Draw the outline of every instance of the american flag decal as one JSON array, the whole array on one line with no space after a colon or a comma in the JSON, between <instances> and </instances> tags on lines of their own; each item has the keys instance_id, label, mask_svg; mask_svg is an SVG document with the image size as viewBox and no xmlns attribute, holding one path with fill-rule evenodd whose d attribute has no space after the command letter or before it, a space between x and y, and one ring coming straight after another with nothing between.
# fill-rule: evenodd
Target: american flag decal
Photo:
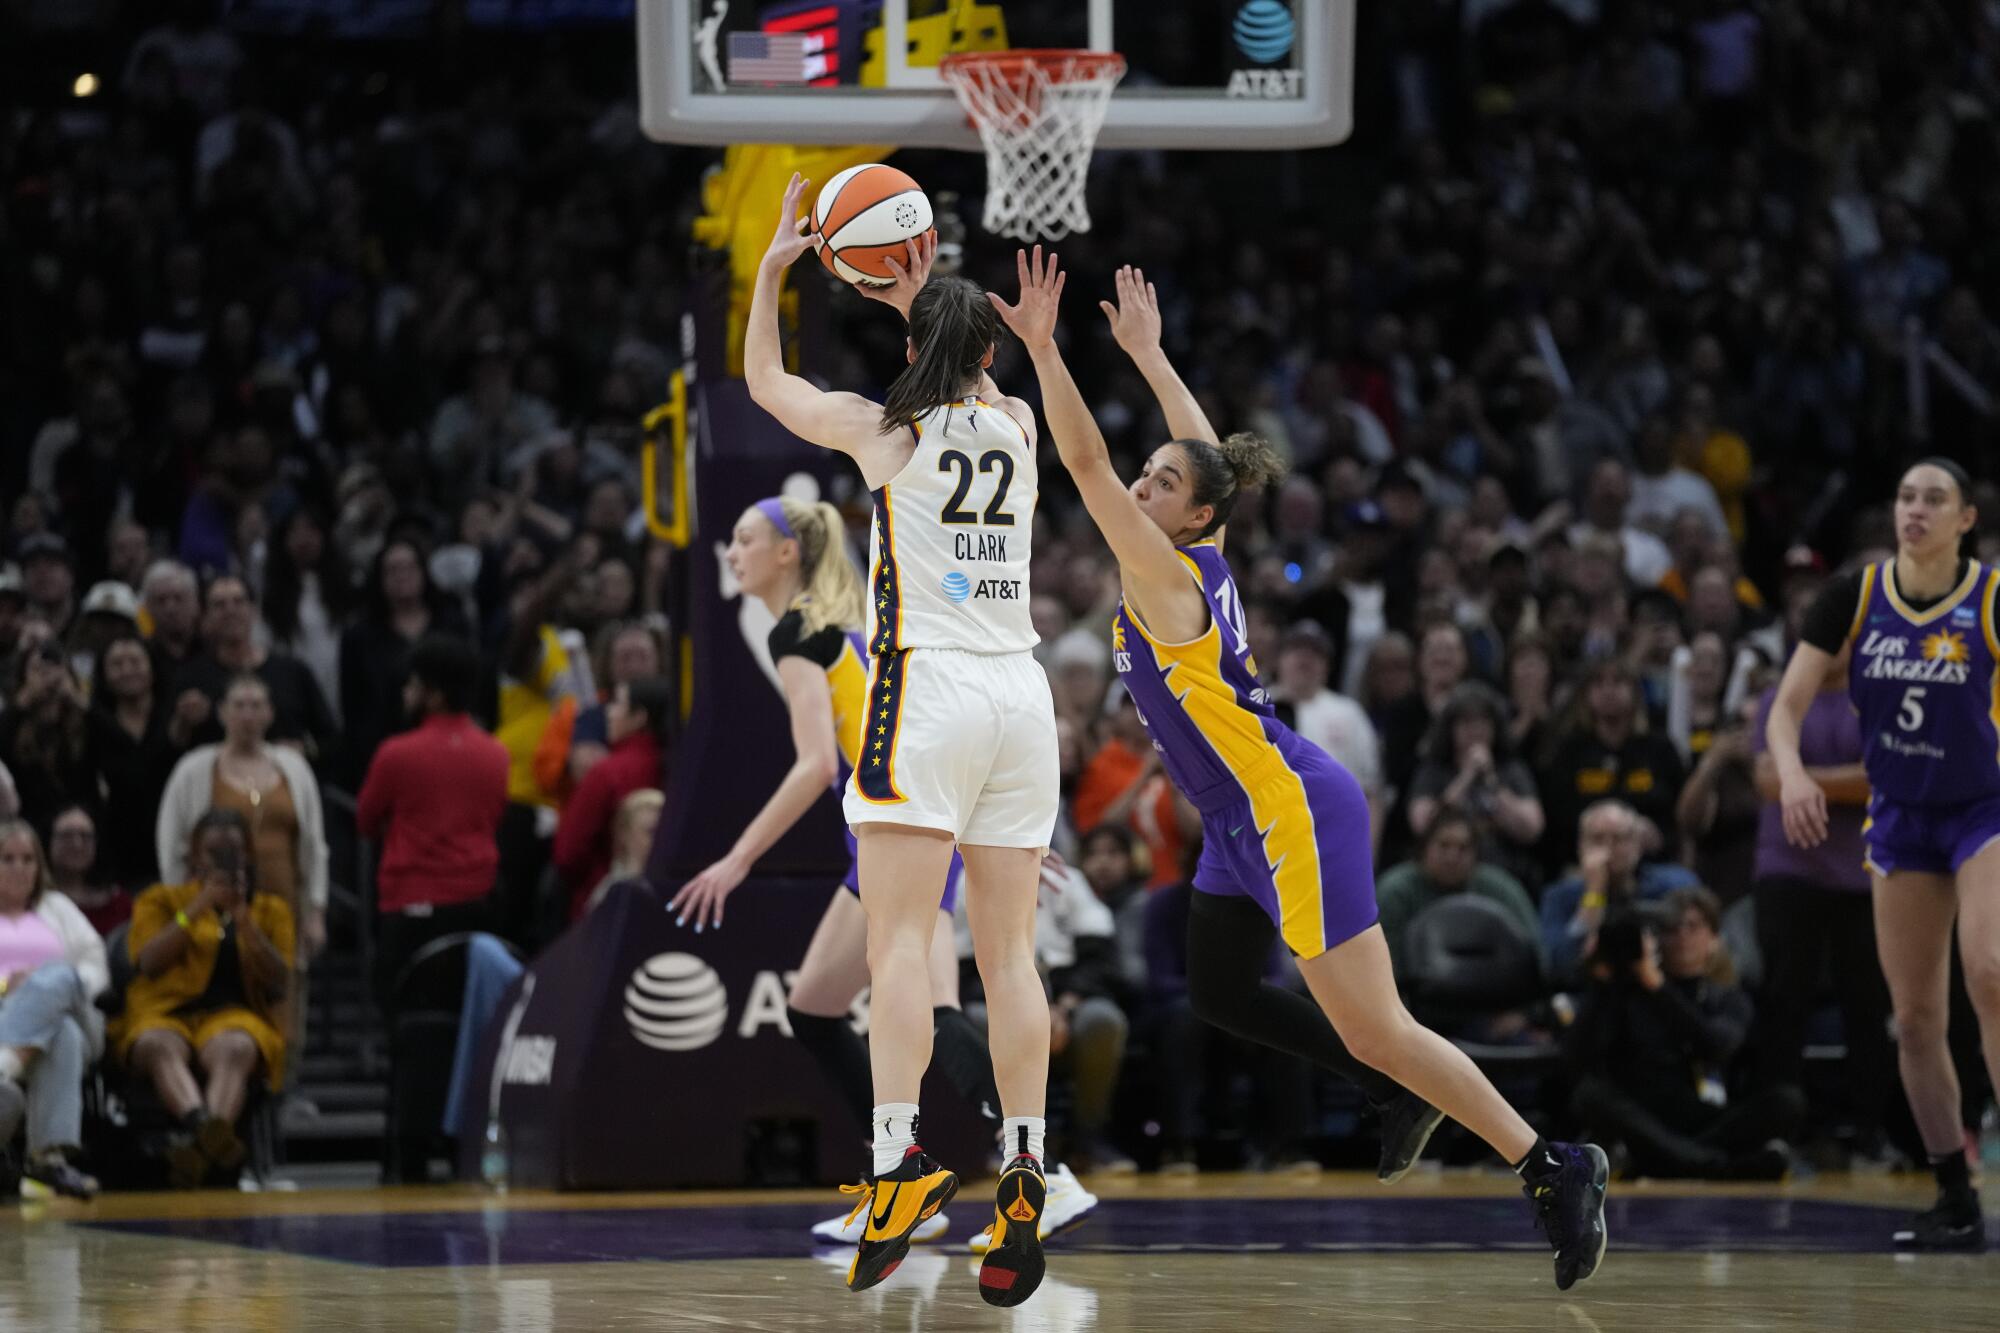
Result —
<instances>
[{"instance_id":1,"label":"american flag decal","mask_svg":"<svg viewBox=\"0 0 2000 1333\"><path fill-rule=\"evenodd\" d=\"M728 79L730 83L805 84L811 76L808 67L809 38L804 33L739 32L728 34Z\"/></svg>"}]
</instances>

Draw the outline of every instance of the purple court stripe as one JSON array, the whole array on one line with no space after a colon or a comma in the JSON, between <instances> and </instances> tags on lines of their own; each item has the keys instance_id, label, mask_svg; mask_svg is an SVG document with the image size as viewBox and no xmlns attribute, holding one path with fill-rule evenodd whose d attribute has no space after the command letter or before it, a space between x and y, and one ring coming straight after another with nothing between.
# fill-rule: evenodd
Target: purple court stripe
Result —
<instances>
[{"instance_id":1,"label":"purple court stripe","mask_svg":"<svg viewBox=\"0 0 2000 1333\"><path fill-rule=\"evenodd\" d=\"M605 1209L296 1216L81 1223L95 1230L209 1242L380 1268L781 1258L804 1258L815 1249L807 1228L835 1213L837 1201L827 1203L669 1209ZM1259 1199L1111 1200L1057 1244L1065 1252L1094 1253L1250 1250L1297 1253L1544 1249L1525 1205L1514 1199ZM1612 1196L1607 1220L1621 1250L1863 1253L1888 1251L1892 1229L1908 1218L1907 1210L1777 1196L1676 1198ZM958 1208L947 1246L963 1245L978 1209Z\"/></svg>"}]
</instances>

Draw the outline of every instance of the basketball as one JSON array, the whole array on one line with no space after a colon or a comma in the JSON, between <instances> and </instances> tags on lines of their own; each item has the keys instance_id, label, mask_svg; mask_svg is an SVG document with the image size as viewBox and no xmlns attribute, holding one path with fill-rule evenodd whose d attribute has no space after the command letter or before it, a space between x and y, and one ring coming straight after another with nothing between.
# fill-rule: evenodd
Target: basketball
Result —
<instances>
[{"instance_id":1,"label":"basketball","mask_svg":"<svg viewBox=\"0 0 2000 1333\"><path fill-rule=\"evenodd\" d=\"M914 179L902 171L883 164L861 164L839 172L820 190L812 214L812 235L822 264L834 275L852 284L889 287L895 280L886 260L907 261L906 242L933 230L932 204Z\"/></svg>"}]
</instances>

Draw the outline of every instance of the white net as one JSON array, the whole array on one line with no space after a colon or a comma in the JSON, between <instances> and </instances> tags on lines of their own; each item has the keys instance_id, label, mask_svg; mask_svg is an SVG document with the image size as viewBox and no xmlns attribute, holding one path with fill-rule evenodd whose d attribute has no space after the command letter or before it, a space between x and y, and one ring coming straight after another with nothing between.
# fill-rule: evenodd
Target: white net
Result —
<instances>
[{"instance_id":1,"label":"white net","mask_svg":"<svg viewBox=\"0 0 2000 1333\"><path fill-rule=\"evenodd\" d=\"M1025 241L1058 239L1091 229L1084 194L1088 165L1113 90L1127 68L1122 57L1109 53L1078 51L956 56L942 62L941 72L976 125L986 152L989 180L982 222L988 231Z\"/></svg>"}]
</instances>

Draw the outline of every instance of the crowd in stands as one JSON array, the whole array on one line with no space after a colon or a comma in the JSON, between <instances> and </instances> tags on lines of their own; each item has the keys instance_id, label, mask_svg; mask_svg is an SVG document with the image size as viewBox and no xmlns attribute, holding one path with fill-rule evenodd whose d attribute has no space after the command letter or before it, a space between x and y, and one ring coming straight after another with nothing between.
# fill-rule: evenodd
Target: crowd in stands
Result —
<instances>
[{"instance_id":1,"label":"crowd in stands","mask_svg":"<svg viewBox=\"0 0 2000 1333\"><path fill-rule=\"evenodd\" d=\"M1985 239L2000 220L2000 15L1970 2L1861 6L1813 0L1419 0L1364 8L1355 144L1291 158L1101 153L1089 192L1095 229L1066 243L1069 359L1124 470L1165 437L1162 417L1090 306L1118 263L1142 264L1163 301L1167 350L1219 429L1259 432L1289 460L1290 478L1239 509L1228 540L1255 657L1282 716L1353 770L1371 795L1384 930L1411 995L1436 985L1443 909L1477 899L1522 951L1536 984L1453 1013L1454 1035L1488 1050L1549 1054L1563 1106L1656 1174L1770 1173L1800 1139L1838 1134L1861 1158L1889 1156L1900 1106L1857 837L1865 789L1833 782L1836 838L1809 854L1784 844L1758 720L1805 600L1830 572L1885 549L1887 477L1920 452L1960 458L1999 513L1989 457L2000 407L2000 270ZM44 4L0 16L0 49L52 33L100 58L106 87L89 101L40 80L0 125L0 811L0 1005L0 1130L25 1117L30 1178L80 1192L73 1112L56 1092L102 1048L166 1108L173 1179L212 1180L242 1159L233 1117L257 1090L284 1091L317 955L354 947L356 925L329 908L329 836L337 817L380 843L378 990L428 937L478 925L532 952L642 861L652 791L676 780L662 595L670 558L638 519L637 423L676 361L703 151L654 147L636 133L628 30L549 43L484 36L444 22L422 41L379 46L239 35L203 4L105 4L83 37ZM1352 1123L1338 1089L1201 1025L1186 1002L1185 918L1200 822L1174 792L1112 670L1110 558L1049 465L1031 585L1063 743L1064 821L1041 945L1056 1012L1057 1075L1078 1163L1195 1169L1235 1142L1268 1163L1309 1162ZM902 350L874 304L832 301L839 385L879 394ZM1807 762L1850 772L1861 746L1837 688L1806 726ZM1830 1102L1802 1055L1807 1045L1845 1047L1853 1096ZM970 237L966 273L1012 273L995 238ZM993 374L1011 393L1033 392L1019 349L1003 348ZM1976 1058L1963 1068L1970 1128L1988 1097ZM867 510L852 491L852 548L865 549Z\"/></svg>"}]
</instances>

